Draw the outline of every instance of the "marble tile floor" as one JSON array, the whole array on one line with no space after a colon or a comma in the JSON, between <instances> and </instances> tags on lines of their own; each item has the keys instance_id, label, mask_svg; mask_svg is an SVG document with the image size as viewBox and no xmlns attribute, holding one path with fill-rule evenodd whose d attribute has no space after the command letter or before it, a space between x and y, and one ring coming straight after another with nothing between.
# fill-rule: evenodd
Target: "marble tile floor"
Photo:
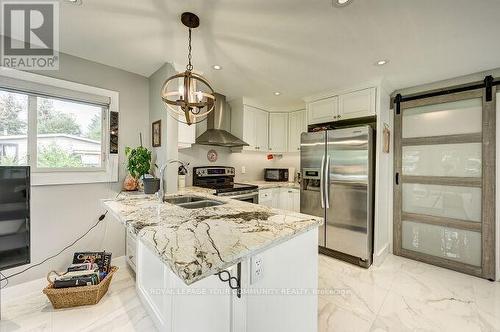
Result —
<instances>
[{"instance_id":1,"label":"marble tile floor","mask_svg":"<svg viewBox=\"0 0 500 332\"><path fill-rule=\"evenodd\" d=\"M321 255L319 259L319 288L329 291L319 297L319 310L318 314L319 332L342 331L485 331L500 331L500 283L495 283L455 272L395 256L389 255L380 267L372 267L367 270ZM45 296L35 287L15 286L5 291L2 297L2 321L0 321L0 332L27 331L155 331L152 321L141 304L135 292L133 276L126 267L121 266L113 281L108 294L95 306L58 310L53 310Z\"/></svg>"},{"instance_id":2,"label":"marble tile floor","mask_svg":"<svg viewBox=\"0 0 500 332\"><path fill-rule=\"evenodd\" d=\"M500 282L492 282L445 269L395 256L389 255L380 267L373 266L367 270L321 255L319 261L319 288L336 290L333 295L319 295L319 332L340 331L446 331L463 332L482 331L500 331Z\"/></svg>"}]
</instances>

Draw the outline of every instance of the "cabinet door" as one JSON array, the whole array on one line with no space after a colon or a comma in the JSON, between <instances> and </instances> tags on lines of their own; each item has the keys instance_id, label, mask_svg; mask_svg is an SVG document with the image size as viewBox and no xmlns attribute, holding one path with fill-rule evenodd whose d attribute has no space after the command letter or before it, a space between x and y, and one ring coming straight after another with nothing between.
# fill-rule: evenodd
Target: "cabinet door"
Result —
<instances>
[{"instance_id":1,"label":"cabinet door","mask_svg":"<svg viewBox=\"0 0 500 332\"><path fill-rule=\"evenodd\" d=\"M275 208L280 208L281 204L281 188L273 188L272 191L272 207Z\"/></svg>"},{"instance_id":2,"label":"cabinet door","mask_svg":"<svg viewBox=\"0 0 500 332\"><path fill-rule=\"evenodd\" d=\"M349 119L375 115L375 106L376 92L375 88L367 89L345 94L339 96L339 112L337 120Z\"/></svg>"},{"instance_id":3,"label":"cabinet door","mask_svg":"<svg viewBox=\"0 0 500 332\"><path fill-rule=\"evenodd\" d=\"M268 113L264 111L258 109L254 109L255 118L254 123L254 129L255 145L258 151L266 152L268 149Z\"/></svg>"},{"instance_id":4,"label":"cabinet door","mask_svg":"<svg viewBox=\"0 0 500 332\"><path fill-rule=\"evenodd\" d=\"M256 114L257 110L251 107L244 105L244 114L243 119L244 123L243 130L243 135L242 139L250 145L246 149L256 149L257 144L256 143L256 125L255 127L256 119Z\"/></svg>"},{"instance_id":5,"label":"cabinet door","mask_svg":"<svg viewBox=\"0 0 500 332\"><path fill-rule=\"evenodd\" d=\"M287 152L288 130L288 113L269 113L269 151L274 152Z\"/></svg>"},{"instance_id":6,"label":"cabinet door","mask_svg":"<svg viewBox=\"0 0 500 332\"><path fill-rule=\"evenodd\" d=\"M288 144L288 152L296 152L300 151L300 139L301 133L307 131L307 121L306 117L307 115L305 110L290 113L289 118Z\"/></svg>"},{"instance_id":7,"label":"cabinet door","mask_svg":"<svg viewBox=\"0 0 500 332\"><path fill-rule=\"evenodd\" d=\"M269 207L273 207L273 199L272 195L273 195L272 189L261 189L263 190L259 190L259 205L263 205Z\"/></svg>"},{"instance_id":8,"label":"cabinet door","mask_svg":"<svg viewBox=\"0 0 500 332\"><path fill-rule=\"evenodd\" d=\"M293 202L292 211L296 212L300 212L300 190L296 189L292 189L292 197L291 201Z\"/></svg>"},{"instance_id":9,"label":"cabinet door","mask_svg":"<svg viewBox=\"0 0 500 332\"><path fill-rule=\"evenodd\" d=\"M338 112L338 97L332 97L330 98L324 99L316 101L309 103L307 107L308 109L308 124L315 124L319 123L330 122L334 120L334 117L336 117Z\"/></svg>"}]
</instances>

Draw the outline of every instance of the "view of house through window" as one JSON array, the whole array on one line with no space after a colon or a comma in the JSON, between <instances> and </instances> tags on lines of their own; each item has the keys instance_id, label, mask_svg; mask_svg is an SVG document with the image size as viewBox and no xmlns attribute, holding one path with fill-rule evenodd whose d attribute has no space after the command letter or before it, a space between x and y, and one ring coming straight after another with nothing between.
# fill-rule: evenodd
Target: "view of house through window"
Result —
<instances>
[{"instance_id":1,"label":"view of house through window","mask_svg":"<svg viewBox=\"0 0 500 332\"><path fill-rule=\"evenodd\" d=\"M29 145L36 146L36 162L36 168L98 168L102 166L102 107L94 105L71 101L12 92L0 90L0 165L25 165L33 163L28 160ZM35 129L28 126L28 117L29 109L35 109L28 105L36 105L36 113L29 116L36 116L36 134L30 135L33 139L32 143L28 139L28 132Z\"/></svg>"},{"instance_id":2,"label":"view of house through window","mask_svg":"<svg viewBox=\"0 0 500 332\"><path fill-rule=\"evenodd\" d=\"M97 106L53 99L37 97L37 167L42 168L100 167L101 165L102 109Z\"/></svg>"}]
</instances>

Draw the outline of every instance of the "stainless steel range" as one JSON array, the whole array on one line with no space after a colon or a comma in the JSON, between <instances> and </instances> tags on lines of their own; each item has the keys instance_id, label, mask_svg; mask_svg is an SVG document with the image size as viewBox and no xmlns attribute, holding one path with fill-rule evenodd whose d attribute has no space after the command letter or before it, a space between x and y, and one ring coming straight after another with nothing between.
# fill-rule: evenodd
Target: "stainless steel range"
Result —
<instances>
[{"instance_id":1,"label":"stainless steel range","mask_svg":"<svg viewBox=\"0 0 500 332\"><path fill-rule=\"evenodd\" d=\"M258 204L258 186L248 184L234 183L235 170L234 167L218 166L205 166L201 167L193 167L193 186L208 188L216 190L215 195L222 196L242 201Z\"/></svg>"}]
</instances>

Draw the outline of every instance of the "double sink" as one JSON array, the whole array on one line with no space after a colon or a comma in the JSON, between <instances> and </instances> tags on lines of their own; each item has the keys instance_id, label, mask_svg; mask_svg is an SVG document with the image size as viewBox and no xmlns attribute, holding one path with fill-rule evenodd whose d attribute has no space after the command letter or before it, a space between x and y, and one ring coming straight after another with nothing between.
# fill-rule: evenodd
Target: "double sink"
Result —
<instances>
[{"instance_id":1,"label":"double sink","mask_svg":"<svg viewBox=\"0 0 500 332\"><path fill-rule=\"evenodd\" d=\"M197 209L215 206L222 205L226 203L222 202L203 197L193 196L177 196L179 197L164 198L163 201L167 203L173 204L187 209Z\"/></svg>"}]
</instances>

